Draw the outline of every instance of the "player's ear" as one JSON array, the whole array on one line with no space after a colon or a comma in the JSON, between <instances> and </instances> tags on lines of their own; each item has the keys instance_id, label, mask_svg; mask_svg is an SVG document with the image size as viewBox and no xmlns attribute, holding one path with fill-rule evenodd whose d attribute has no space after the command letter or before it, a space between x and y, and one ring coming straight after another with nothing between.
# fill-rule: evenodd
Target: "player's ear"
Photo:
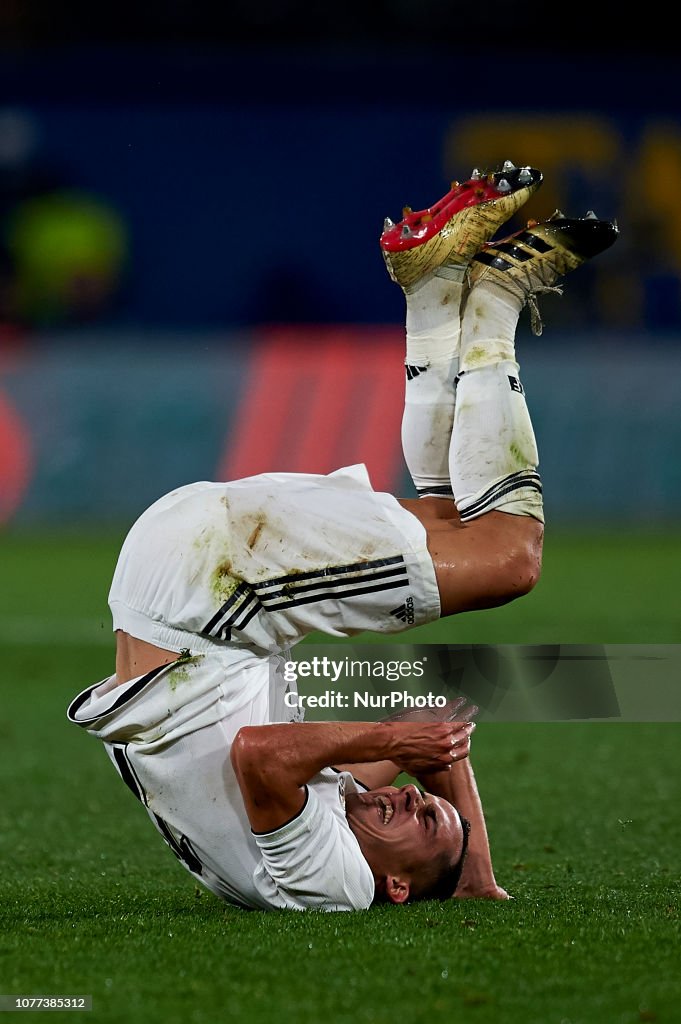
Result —
<instances>
[{"instance_id":1,"label":"player's ear","mask_svg":"<svg viewBox=\"0 0 681 1024\"><path fill-rule=\"evenodd\" d=\"M408 881L397 876L387 875L385 881L385 895L389 901L397 904L406 902L409 897L410 891L410 885Z\"/></svg>"}]
</instances>

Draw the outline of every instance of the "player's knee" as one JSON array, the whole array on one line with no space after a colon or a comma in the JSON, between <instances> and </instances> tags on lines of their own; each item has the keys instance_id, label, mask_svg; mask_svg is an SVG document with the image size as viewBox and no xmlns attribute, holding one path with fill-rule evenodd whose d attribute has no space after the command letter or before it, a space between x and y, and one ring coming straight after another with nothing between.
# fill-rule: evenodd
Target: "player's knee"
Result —
<instances>
[{"instance_id":1,"label":"player's knee","mask_svg":"<svg viewBox=\"0 0 681 1024\"><path fill-rule=\"evenodd\" d=\"M238 777L251 774L261 758L254 729L245 726L239 729L232 743L230 754L231 763Z\"/></svg>"},{"instance_id":2,"label":"player's knee","mask_svg":"<svg viewBox=\"0 0 681 1024\"><path fill-rule=\"evenodd\" d=\"M511 600L528 594L536 585L541 575L542 555L542 535L538 530L536 534L517 544L508 552L504 567L503 580L507 600Z\"/></svg>"}]
</instances>

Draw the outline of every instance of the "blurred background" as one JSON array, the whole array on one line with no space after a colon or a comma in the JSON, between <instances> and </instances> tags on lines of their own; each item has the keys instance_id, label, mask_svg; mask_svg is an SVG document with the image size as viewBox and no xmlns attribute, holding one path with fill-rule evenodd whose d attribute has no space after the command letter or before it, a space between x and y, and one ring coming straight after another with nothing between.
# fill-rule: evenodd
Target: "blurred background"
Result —
<instances>
[{"instance_id":1,"label":"blurred background","mask_svg":"<svg viewBox=\"0 0 681 1024\"><path fill-rule=\"evenodd\" d=\"M668 32L648 18L634 25L608 8L555 16L532 8L471 10L434 0L308 5L296 0L210 4L180 0L59 5L33 0L6 0L0 13L0 522L15 527L127 525L150 501L183 482L275 470L324 472L355 461L366 462L376 487L413 495L398 444L403 382L403 297L386 275L377 243L384 217L429 205L457 179L507 160L543 168L546 182L507 230L554 211L618 219L622 235L614 248L567 280L564 297L547 296L542 305L545 335L534 339L525 313L519 333L519 357L540 448L548 514L558 526L677 528L681 497L679 382L681 378L681 123L679 62Z\"/></svg>"},{"instance_id":2,"label":"blurred background","mask_svg":"<svg viewBox=\"0 0 681 1024\"><path fill-rule=\"evenodd\" d=\"M377 243L385 216L430 205L457 179L507 160L544 169L545 184L503 233L555 211L617 219L622 232L616 246L566 279L564 295L544 297L544 336L535 339L524 313L517 340L522 374L539 444L548 523L544 573L535 593L504 607L445 619L400 635L400 642L451 644L672 644L681 641L677 577L681 558L681 74L677 28L663 7L424 0L339 0L332 5L290 0L68 0L0 0L0 744L0 928L5 992L93 993L100 1021L201 1022L270 1020L282 1010L297 1021L394 1020L394 921L363 937L347 923L302 922L270 931L222 917L170 859L96 750L64 718L73 695L112 671L113 640L106 595L123 534L149 503L184 482L276 470L326 471L363 460L376 486L413 496L398 442L404 383L404 298L386 273ZM648 725L507 724L479 729L475 757L500 880L519 896L506 923L481 907L445 922L438 912L406 924L404 943L420 980L398 1012L404 1020L431 1020L434 1010L485 1020L678 1021L671 957L678 946L678 827L668 809L678 802L678 725ZM640 694L650 708L650 650L640 661ZM306 977L305 998L278 980L282 964L286 979Z\"/></svg>"}]
</instances>

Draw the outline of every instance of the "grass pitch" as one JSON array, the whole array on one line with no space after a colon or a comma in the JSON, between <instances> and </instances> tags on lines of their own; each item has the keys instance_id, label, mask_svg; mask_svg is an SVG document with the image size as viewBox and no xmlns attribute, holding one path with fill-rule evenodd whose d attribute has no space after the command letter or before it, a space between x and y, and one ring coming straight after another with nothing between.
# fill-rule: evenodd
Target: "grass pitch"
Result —
<instances>
[{"instance_id":1,"label":"grass pitch","mask_svg":"<svg viewBox=\"0 0 681 1024\"><path fill-rule=\"evenodd\" d=\"M65 707L76 691L110 672L112 647L105 596L121 538L6 536L0 543L2 672L0 858L0 993L93 995L93 1020L269 1023L275 1017L307 1024L387 1024L459 1019L487 1024L629 1024L679 1021L679 874L681 843L678 755L681 724L490 724L477 730L473 758L488 818L498 879L516 896L510 904L459 903L380 908L356 915L239 912L199 890L156 835L143 810L119 781L99 744L65 721ZM543 581L532 595L504 609L476 613L400 635L400 642L509 643L677 643L678 603L669 567L681 556L681 537L549 537Z\"/></svg>"}]
</instances>

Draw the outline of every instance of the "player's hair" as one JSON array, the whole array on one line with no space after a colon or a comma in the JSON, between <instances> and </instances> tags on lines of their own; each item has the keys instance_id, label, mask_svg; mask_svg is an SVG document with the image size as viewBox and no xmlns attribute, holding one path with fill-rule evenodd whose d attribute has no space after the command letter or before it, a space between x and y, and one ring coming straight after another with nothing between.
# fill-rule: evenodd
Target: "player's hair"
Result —
<instances>
[{"instance_id":1,"label":"player's hair","mask_svg":"<svg viewBox=\"0 0 681 1024\"><path fill-rule=\"evenodd\" d=\"M463 834L463 841L461 853L458 859L454 864L446 862L442 869L438 874L435 880L429 882L422 888L418 888L416 893L412 897L412 901L433 900L447 901L454 895L460 880L468 848L468 843L471 826L469 820L460 815Z\"/></svg>"}]
</instances>

